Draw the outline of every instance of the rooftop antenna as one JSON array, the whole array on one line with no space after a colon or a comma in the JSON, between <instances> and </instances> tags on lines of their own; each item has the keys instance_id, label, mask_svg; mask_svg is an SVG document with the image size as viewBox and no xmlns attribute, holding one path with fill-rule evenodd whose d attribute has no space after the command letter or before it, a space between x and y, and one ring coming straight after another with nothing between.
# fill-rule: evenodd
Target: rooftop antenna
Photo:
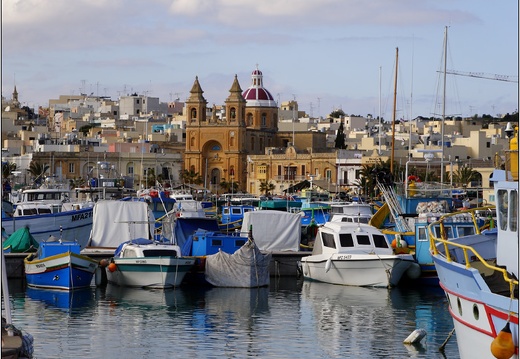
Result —
<instances>
[{"instance_id":1,"label":"rooftop antenna","mask_svg":"<svg viewBox=\"0 0 520 359\"><path fill-rule=\"evenodd\" d=\"M296 108L295 94L293 94L293 112L292 125L293 129L292 140L292 145L295 146L295 130L294 126L295 120L295 106Z\"/></svg>"}]
</instances>

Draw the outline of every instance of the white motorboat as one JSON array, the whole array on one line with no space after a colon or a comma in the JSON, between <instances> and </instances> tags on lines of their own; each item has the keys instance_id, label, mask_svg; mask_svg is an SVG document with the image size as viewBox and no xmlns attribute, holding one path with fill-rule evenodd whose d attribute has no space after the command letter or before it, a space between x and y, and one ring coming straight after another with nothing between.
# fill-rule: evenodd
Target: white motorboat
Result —
<instances>
[{"instance_id":1,"label":"white motorboat","mask_svg":"<svg viewBox=\"0 0 520 359\"><path fill-rule=\"evenodd\" d=\"M339 222L328 222L319 228L311 255L301 259L302 275L307 279L334 284L344 285L384 287L397 285L404 275L412 276L417 273L416 264L412 256L408 254L394 254L393 250L382 232L372 226L361 223Z\"/></svg>"},{"instance_id":2,"label":"white motorboat","mask_svg":"<svg viewBox=\"0 0 520 359\"><path fill-rule=\"evenodd\" d=\"M194 265L195 259L181 257L181 251L179 246L174 244L155 242L147 239L139 238L124 243L119 246L110 262L106 268L107 278L108 282L122 286L152 288L171 288L179 286L187 273Z\"/></svg>"}]
</instances>

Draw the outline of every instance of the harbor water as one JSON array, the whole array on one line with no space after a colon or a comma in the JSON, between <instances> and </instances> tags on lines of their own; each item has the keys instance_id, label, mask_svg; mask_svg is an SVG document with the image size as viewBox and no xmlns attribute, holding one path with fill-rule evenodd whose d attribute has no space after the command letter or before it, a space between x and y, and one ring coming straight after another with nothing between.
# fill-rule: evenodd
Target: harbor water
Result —
<instances>
[{"instance_id":1,"label":"harbor water","mask_svg":"<svg viewBox=\"0 0 520 359\"><path fill-rule=\"evenodd\" d=\"M27 288L21 280L9 280L13 325L34 337L34 357L38 359L57 358L327 358L459 358L455 334L448 340L443 351L439 350L448 337L453 327L444 293L438 288L364 288L340 286L299 280L295 278L272 278L269 287L252 289L230 288L198 288L184 287L168 290L151 290L116 287L110 284L69 293ZM427 334L418 344L406 345L402 342L416 329L424 329Z\"/></svg>"}]
</instances>

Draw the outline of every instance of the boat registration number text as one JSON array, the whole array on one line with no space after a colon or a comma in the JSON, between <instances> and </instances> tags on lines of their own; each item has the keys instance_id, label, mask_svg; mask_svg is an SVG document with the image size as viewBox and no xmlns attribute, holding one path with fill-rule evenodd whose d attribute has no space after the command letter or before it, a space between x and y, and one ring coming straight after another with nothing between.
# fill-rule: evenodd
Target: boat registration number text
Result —
<instances>
[{"instance_id":1,"label":"boat registration number text","mask_svg":"<svg viewBox=\"0 0 520 359\"><path fill-rule=\"evenodd\" d=\"M351 259L352 257L352 255L339 255L338 258L338 260L342 260Z\"/></svg>"}]
</instances>

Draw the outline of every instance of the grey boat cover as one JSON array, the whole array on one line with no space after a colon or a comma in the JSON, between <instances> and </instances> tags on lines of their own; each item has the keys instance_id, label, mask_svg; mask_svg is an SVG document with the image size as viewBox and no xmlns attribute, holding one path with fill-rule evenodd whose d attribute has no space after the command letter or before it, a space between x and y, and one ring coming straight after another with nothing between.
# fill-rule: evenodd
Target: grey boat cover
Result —
<instances>
[{"instance_id":1,"label":"grey boat cover","mask_svg":"<svg viewBox=\"0 0 520 359\"><path fill-rule=\"evenodd\" d=\"M244 236L249 230L252 225L253 236L256 244L261 251L299 251L302 230L301 215L297 213L293 213L273 210L261 210L245 212L241 229L241 235Z\"/></svg>"},{"instance_id":2,"label":"grey boat cover","mask_svg":"<svg viewBox=\"0 0 520 359\"><path fill-rule=\"evenodd\" d=\"M147 203L138 201L99 200L94 207L93 212L93 224L88 247L103 247L116 248L122 243L137 238L153 238L153 230L155 218Z\"/></svg>"},{"instance_id":3,"label":"grey boat cover","mask_svg":"<svg viewBox=\"0 0 520 359\"><path fill-rule=\"evenodd\" d=\"M206 256L205 271L205 278L207 282L217 287L233 287L250 288L268 286L270 278L269 273L269 266L271 259L271 253L263 254L252 239L248 239L246 243L233 254L226 253L221 251L215 254Z\"/></svg>"}]
</instances>

